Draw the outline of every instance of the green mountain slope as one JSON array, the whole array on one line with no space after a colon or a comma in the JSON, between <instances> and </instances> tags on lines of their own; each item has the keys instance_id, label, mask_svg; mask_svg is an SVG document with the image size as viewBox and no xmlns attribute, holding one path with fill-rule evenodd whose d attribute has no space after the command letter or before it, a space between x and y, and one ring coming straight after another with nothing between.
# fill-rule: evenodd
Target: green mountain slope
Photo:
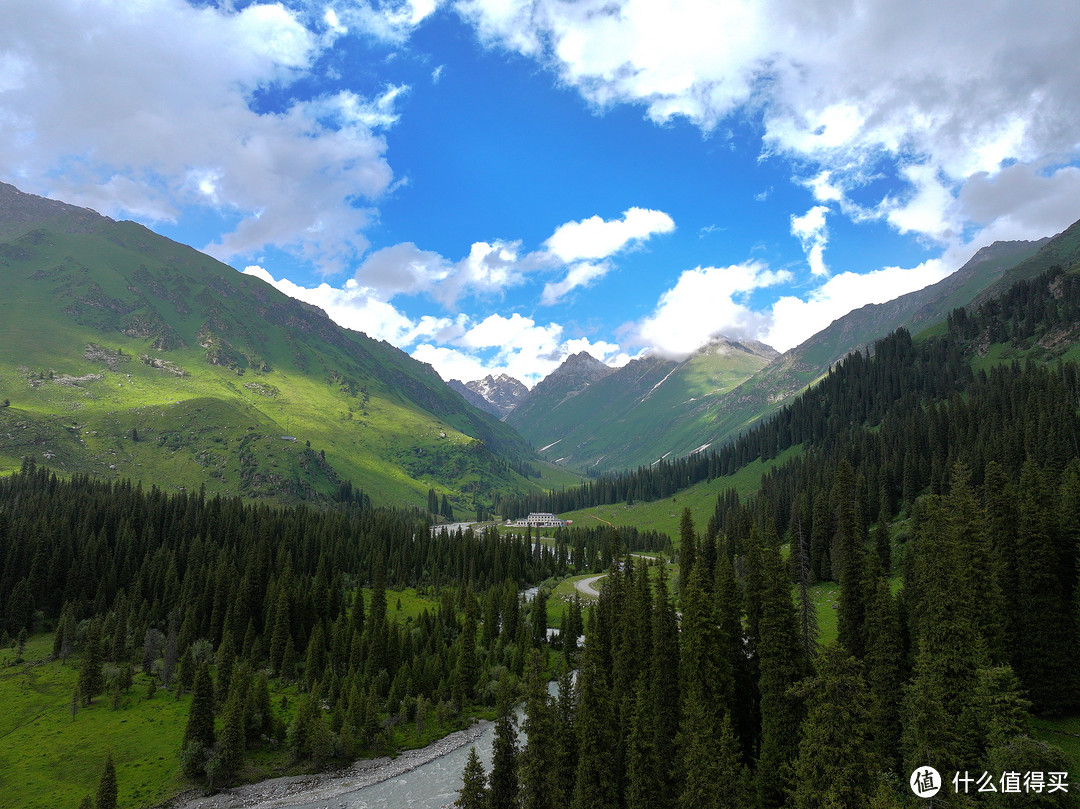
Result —
<instances>
[{"instance_id":1,"label":"green mountain slope","mask_svg":"<svg viewBox=\"0 0 1080 809\"><path fill-rule=\"evenodd\" d=\"M700 448L700 423L710 404L765 366L777 353L763 344L718 338L685 360L677 361L655 356L644 357L586 384L583 375L566 373L555 377L565 376L571 382L550 388L541 382L527 400L507 417L507 421L542 451L545 456L572 468L598 472L646 465L671 454L685 454Z\"/></svg>"},{"instance_id":2,"label":"green mountain slope","mask_svg":"<svg viewBox=\"0 0 1080 809\"><path fill-rule=\"evenodd\" d=\"M450 495L454 505L471 509L474 502L489 503L496 492L526 492L538 488L510 468L533 455L525 442L502 422L468 405L431 369L388 344L337 326L320 310L289 298L266 284L131 222L116 222L90 211L25 194L0 184L0 319L6 325L0 355L0 398L11 402L0 411L0 470L16 468L25 454L63 471L134 477L149 482L288 500L330 498L351 483L381 503L425 505L428 488Z\"/></svg>"},{"instance_id":3,"label":"green mountain slope","mask_svg":"<svg viewBox=\"0 0 1080 809\"><path fill-rule=\"evenodd\" d=\"M962 267L938 283L881 304L870 304L841 317L797 347L788 351L714 405L708 416L708 428L700 437L717 446L779 408L827 372L829 367L852 351L869 347L876 340L902 327L917 332L943 322L952 309L973 303L983 291L995 286L1010 268L1057 248L1057 239L1045 239L1035 242L997 242L980 250Z\"/></svg>"}]
</instances>

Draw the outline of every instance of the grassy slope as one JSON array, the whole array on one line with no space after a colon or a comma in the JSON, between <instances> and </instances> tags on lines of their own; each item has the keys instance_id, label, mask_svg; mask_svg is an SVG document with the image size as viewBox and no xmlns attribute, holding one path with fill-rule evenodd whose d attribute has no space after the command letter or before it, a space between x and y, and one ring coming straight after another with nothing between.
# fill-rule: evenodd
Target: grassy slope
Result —
<instances>
[{"instance_id":1,"label":"grassy slope","mask_svg":"<svg viewBox=\"0 0 1080 809\"><path fill-rule=\"evenodd\" d=\"M644 466L672 453L682 455L700 446L699 435L701 414L708 401L728 391L763 367L768 360L739 350L719 353L711 347L680 363L653 357L635 361L542 414L523 419L512 412L507 420L537 447L553 446L542 454L573 468L601 471Z\"/></svg>"},{"instance_id":2,"label":"grassy slope","mask_svg":"<svg viewBox=\"0 0 1080 809\"><path fill-rule=\"evenodd\" d=\"M16 468L26 453L65 472L92 472L223 492L288 499L332 494L339 479L349 479L379 502L424 505L428 487L450 495L456 507L471 507L473 493L495 489L527 491L538 487L508 470L473 441L478 436L496 450L527 458L528 448L507 426L464 405L430 370L390 346L338 328L262 283L133 224L97 219L71 234L61 218L15 235L0 250L0 273L5 291L0 307L7 333L0 360L0 398L11 399L11 407L0 410L0 471ZM142 363L143 354L172 364L184 377ZM208 354L219 347L224 365L209 364ZM178 337L163 351L155 334ZM94 357L84 353L90 343L103 347ZM57 383L65 374L79 381ZM281 440L287 430L298 442Z\"/></svg>"},{"instance_id":3,"label":"grassy slope","mask_svg":"<svg viewBox=\"0 0 1080 809\"><path fill-rule=\"evenodd\" d=\"M631 525L641 530L654 530L668 533L677 548L679 541L679 525L683 508L689 507L697 530L702 533L708 520L713 514L718 494L727 488L735 488L742 498L759 491L761 475L786 462L801 453L801 447L791 447L772 460L765 462L758 460L747 465L734 474L699 483L663 500L636 503L630 506L623 504L604 505L565 513L559 516L585 526L604 521L620 525Z\"/></svg>"},{"instance_id":4,"label":"grassy slope","mask_svg":"<svg viewBox=\"0 0 1080 809\"><path fill-rule=\"evenodd\" d=\"M71 714L71 699L77 677L79 656L71 657L66 664L48 659L52 649L53 633L32 635L24 654L25 663L16 664L13 648L0 649L0 793L0 805L33 809L77 806L85 795L93 795L107 754L112 754L117 770L120 806L134 808L156 805L192 785L180 772L179 751L191 700L190 694L178 699L170 692L159 689L153 699L147 699L149 680L140 672L131 691L123 696L121 707L113 709L111 696L99 696L91 705ZM252 752L242 777L249 781L302 771L305 763L292 763L286 753ZM424 610L437 611L438 603L407 589L387 591L388 617L399 622L414 619ZM419 738L412 726L395 730L394 743L400 747L422 746L452 730L438 725L432 711ZM298 693L295 686L271 680L271 704L284 723L290 722ZM282 696L289 704L282 709Z\"/></svg>"}]
</instances>

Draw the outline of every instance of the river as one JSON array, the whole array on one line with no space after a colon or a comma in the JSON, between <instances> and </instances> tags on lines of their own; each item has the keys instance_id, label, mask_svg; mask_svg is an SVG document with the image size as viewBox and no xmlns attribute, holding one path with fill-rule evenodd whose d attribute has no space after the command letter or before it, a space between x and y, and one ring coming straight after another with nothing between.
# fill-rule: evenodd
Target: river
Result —
<instances>
[{"instance_id":1,"label":"river","mask_svg":"<svg viewBox=\"0 0 1080 809\"><path fill-rule=\"evenodd\" d=\"M462 785L462 774L471 749L474 745L486 770L490 770L495 723L480 722L465 730L457 732L420 750L405 751L393 759L364 760L338 772L272 779L227 790L207 798L190 792L169 802L164 809L442 809L453 804ZM517 710L519 746L526 740L520 730L523 711ZM548 691L557 695L557 683L551 682Z\"/></svg>"}]
</instances>

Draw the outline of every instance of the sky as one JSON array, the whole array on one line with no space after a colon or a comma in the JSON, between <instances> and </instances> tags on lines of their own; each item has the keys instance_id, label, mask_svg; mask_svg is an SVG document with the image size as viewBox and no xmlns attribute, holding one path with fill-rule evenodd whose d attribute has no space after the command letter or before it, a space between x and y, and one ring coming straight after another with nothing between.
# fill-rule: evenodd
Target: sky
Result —
<instances>
[{"instance_id":1,"label":"sky","mask_svg":"<svg viewBox=\"0 0 1080 809\"><path fill-rule=\"evenodd\" d=\"M0 178L28 191L137 221L326 310L338 323L399 347L451 380L507 373L531 386L579 350L616 366L649 352L683 357L719 334L789 350L853 308L879 303L938 281L996 239L1041 239L1080 219L1080 3L1051 0L940 0L932 4L897 0L292 0L279 3L195 0L0 0Z\"/></svg>"}]
</instances>

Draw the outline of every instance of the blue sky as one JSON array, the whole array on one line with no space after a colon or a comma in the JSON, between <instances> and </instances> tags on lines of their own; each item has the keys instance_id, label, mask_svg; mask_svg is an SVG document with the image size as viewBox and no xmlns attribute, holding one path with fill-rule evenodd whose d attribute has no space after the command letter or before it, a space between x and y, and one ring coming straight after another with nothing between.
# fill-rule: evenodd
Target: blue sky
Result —
<instances>
[{"instance_id":1,"label":"blue sky","mask_svg":"<svg viewBox=\"0 0 1080 809\"><path fill-rule=\"evenodd\" d=\"M339 323L391 342L453 379L507 372L532 385L577 350L617 365L650 350L681 357L719 333L789 349L852 308L885 300L937 281L993 240L1050 236L1080 217L1080 65L1080 4L951 1L931 4L810 0L623 0L293 1L282 3L77 0L0 1L0 178L28 190L137 220L326 309Z\"/></svg>"}]
</instances>

